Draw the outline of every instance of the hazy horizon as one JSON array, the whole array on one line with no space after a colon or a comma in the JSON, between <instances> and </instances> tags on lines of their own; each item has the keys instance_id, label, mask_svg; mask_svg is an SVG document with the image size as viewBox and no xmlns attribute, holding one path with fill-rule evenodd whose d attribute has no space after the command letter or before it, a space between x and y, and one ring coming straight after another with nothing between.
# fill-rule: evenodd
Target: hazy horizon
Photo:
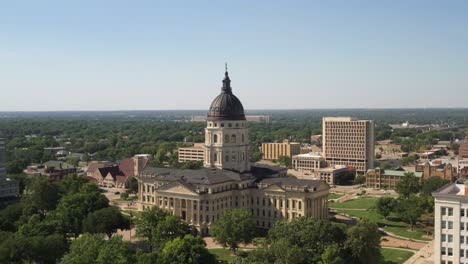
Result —
<instances>
[{"instance_id":1,"label":"hazy horizon","mask_svg":"<svg viewBox=\"0 0 468 264\"><path fill-rule=\"evenodd\" d=\"M220 91L224 70L224 62L228 63L234 93L248 110L367 109L463 109L467 107L468 87L468 30L468 1L342 1L332 2L292 1L282 2L260 1L236 1L215 3L211 1L156 3L152 1L129 2L108 0L71 2L70 1L39 1L4 2L0 10L0 91L2 101L0 112L115 111L206 110Z\"/></svg>"}]
</instances>

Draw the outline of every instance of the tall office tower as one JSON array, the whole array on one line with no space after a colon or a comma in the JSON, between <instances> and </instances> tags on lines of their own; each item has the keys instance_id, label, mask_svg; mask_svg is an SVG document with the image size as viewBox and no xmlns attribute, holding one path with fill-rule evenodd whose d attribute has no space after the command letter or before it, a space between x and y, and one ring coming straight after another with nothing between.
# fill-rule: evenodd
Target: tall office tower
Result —
<instances>
[{"instance_id":1,"label":"tall office tower","mask_svg":"<svg viewBox=\"0 0 468 264\"><path fill-rule=\"evenodd\" d=\"M323 153L326 161L330 166L339 165L353 166L357 173L363 174L369 169L374 167L374 122L371 120L359 120L349 117L323 117L323 134L322 138L323 144Z\"/></svg>"},{"instance_id":2,"label":"tall office tower","mask_svg":"<svg viewBox=\"0 0 468 264\"><path fill-rule=\"evenodd\" d=\"M468 263L468 181L463 182L457 182L444 187L431 194L435 197L434 214L434 263Z\"/></svg>"},{"instance_id":3,"label":"tall office tower","mask_svg":"<svg viewBox=\"0 0 468 264\"><path fill-rule=\"evenodd\" d=\"M18 182L8 179L6 176L5 161L6 163L5 146L4 139L0 137L0 198L7 197L11 197L18 196L19 192L19 187Z\"/></svg>"}]
</instances>

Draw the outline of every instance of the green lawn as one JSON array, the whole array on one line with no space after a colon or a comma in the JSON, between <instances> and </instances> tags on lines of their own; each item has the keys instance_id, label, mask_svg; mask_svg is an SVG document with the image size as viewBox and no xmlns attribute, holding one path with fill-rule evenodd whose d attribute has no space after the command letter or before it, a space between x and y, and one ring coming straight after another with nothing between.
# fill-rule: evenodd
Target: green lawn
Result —
<instances>
[{"instance_id":1,"label":"green lawn","mask_svg":"<svg viewBox=\"0 0 468 264\"><path fill-rule=\"evenodd\" d=\"M367 209L373 207L377 199L375 198L361 198L342 203L331 203L329 206L334 209L339 213L345 215L358 218L366 218L378 224L383 229L396 235L412 239L425 240L429 241L430 240L422 237L427 233L420 228L415 227L414 231L410 231L409 225L405 223L398 220L395 215L387 220L373 210L348 210L351 209Z\"/></svg>"},{"instance_id":2,"label":"green lawn","mask_svg":"<svg viewBox=\"0 0 468 264\"><path fill-rule=\"evenodd\" d=\"M396 249L382 248L381 251L383 258L384 259L382 264L398 264L403 263L413 255L415 253L407 251Z\"/></svg>"},{"instance_id":3,"label":"green lawn","mask_svg":"<svg viewBox=\"0 0 468 264\"><path fill-rule=\"evenodd\" d=\"M213 254L217 257L218 260L229 262L233 260L235 257L229 249L221 248L217 248L215 249L209 249L209 252Z\"/></svg>"},{"instance_id":4,"label":"green lawn","mask_svg":"<svg viewBox=\"0 0 468 264\"><path fill-rule=\"evenodd\" d=\"M330 203L328 207L336 209L340 208L347 209L345 208L352 209L368 209L375 205L377 198L359 198L357 199L352 200L342 203Z\"/></svg>"},{"instance_id":5,"label":"green lawn","mask_svg":"<svg viewBox=\"0 0 468 264\"><path fill-rule=\"evenodd\" d=\"M332 193L331 192L328 196L328 199L337 199L343 196L344 196L344 194Z\"/></svg>"}]
</instances>

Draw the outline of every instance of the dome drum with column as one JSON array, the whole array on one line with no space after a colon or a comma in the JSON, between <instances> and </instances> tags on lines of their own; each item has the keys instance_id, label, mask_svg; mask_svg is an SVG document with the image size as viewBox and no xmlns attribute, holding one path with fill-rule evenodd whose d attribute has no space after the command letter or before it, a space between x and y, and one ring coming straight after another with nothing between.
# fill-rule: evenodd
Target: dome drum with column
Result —
<instances>
[{"instance_id":1,"label":"dome drum with column","mask_svg":"<svg viewBox=\"0 0 468 264\"><path fill-rule=\"evenodd\" d=\"M248 131L243 106L239 99L232 93L232 89L230 85L230 79L227 71L226 71L221 92L213 101L210 107L207 118L207 126L205 130L205 167L215 167L240 172L245 172L250 170L248 151L249 146L248 141Z\"/></svg>"}]
</instances>

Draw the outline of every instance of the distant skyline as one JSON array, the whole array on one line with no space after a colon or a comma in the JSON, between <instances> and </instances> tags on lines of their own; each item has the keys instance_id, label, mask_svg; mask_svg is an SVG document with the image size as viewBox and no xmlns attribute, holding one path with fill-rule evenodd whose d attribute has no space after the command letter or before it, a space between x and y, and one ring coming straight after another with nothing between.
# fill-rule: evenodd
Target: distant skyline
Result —
<instances>
[{"instance_id":1,"label":"distant skyline","mask_svg":"<svg viewBox=\"0 0 468 264\"><path fill-rule=\"evenodd\" d=\"M187 110L203 110L208 108L213 98L219 93L224 72L224 63L227 62L234 92L247 109L396 108L468 108L468 1L199 1L169 1L165 3L157 1L48 1L39 1L4 1L0 6L0 111Z\"/></svg>"}]
</instances>

